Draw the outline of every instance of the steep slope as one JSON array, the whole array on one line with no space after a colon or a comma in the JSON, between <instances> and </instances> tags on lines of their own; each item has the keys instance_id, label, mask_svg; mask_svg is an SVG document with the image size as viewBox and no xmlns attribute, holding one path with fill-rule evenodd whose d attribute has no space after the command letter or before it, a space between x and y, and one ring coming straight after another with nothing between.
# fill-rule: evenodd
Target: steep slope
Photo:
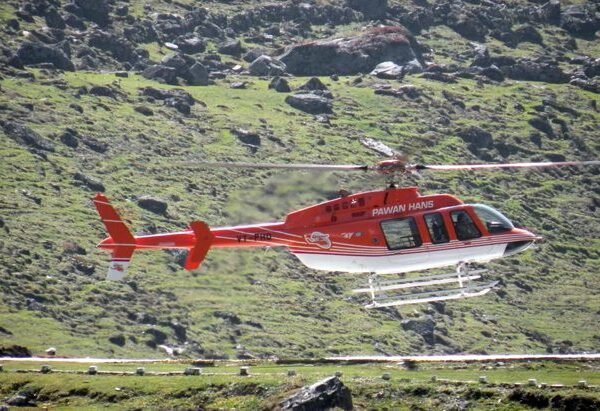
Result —
<instances>
[{"instance_id":1,"label":"steep slope","mask_svg":"<svg viewBox=\"0 0 600 411\"><path fill-rule=\"evenodd\" d=\"M37 354L51 344L67 355L153 356L161 345L184 348L186 355L211 357L300 356L372 353L596 351L600 337L593 325L599 321L600 185L597 168L433 176L402 182L419 185L423 192L450 192L467 201L489 203L547 239L537 250L489 265L501 285L493 294L477 300L368 312L347 292L359 278L307 270L283 250L211 251L202 268L190 273L182 270L180 253L138 253L125 283L102 282L108 257L93 247L105 234L89 200L95 191L105 191L137 232L158 232L180 229L199 218L213 226L278 220L291 210L336 196L339 188L358 191L383 185L376 176L203 170L181 162L187 160L341 163L375 162L378 158L358 143L360 136L371 136L424 162L524 161L599 158L598 65L590 56L599 56L593 5L587 5L577 25L570 8L515 2L497 3L497 10L468 3L419 5L407 2L381 2L378 7L365 7L372 2L317 2L302 7L296 3L212 2L204 9L193 8L190 2L63 2L7 3L0 6L5 46L0 101L2 128L0 251L0 346L24 345ZM301 43L301 47L336 38L369 39L382 35L384 44L408 46L422 69L402 69L399 74L320 77L331 93L332 113L310 115L285 103L288 95L269 88L271 78L246 74L253 58L242 55L257 46L273 59L285 53L283 47ZM137 200L148 194L166 203L167 211L158 215L139 206ZM387 35L398 36L399 30L362 28L378 22L391 26L403 25L410 29L389 43ZM381 51L380 41L362 41L348 53ZM173 54L166 42L192 48L184 56ZM302 86L309 78L288 77L292 90ZM164 84L151 73L170 73ZM391 55L399 66L408 66L394 51ZM56 14L68 23L63 29Z\"/></svg>"}]
</instances>

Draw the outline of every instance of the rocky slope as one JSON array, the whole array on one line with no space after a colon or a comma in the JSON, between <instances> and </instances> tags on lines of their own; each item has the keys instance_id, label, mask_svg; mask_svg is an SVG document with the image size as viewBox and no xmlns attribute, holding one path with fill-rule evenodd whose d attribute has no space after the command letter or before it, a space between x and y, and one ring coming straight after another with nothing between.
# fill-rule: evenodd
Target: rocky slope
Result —
<instances>
[{"instance_id":1,"label":"rocky slope","mask_svg":"<svg viewBox=\"0 0 600 411\"><path fill-rule=\"evenodd\" d=\"M93 246L105 234L88 200L96 190L106 192L137 231L158 232L183 228L192 219L201 218L213 226L279 219L291 210L335 196L340 187L364 191L384 184L375 177L202 170L180 162L185 159L341 163L373 162L378 158L359 144L359 137L371 136L410 153L421 162L454 162L592 159L599 158L599 6L588 2L486 1L320 1L304 2L212 1L199 6L193 1L8 1L0 4L2 165L0 240L0 347L25 346L35 353L55 344L60 354L149 356L171 348L197 357L316 356L331 354L445 352L595 351L598 346L598 298L600 182L597 169L427 176L417 182L424 192L449 191L467 200L491 204L548 238L539 250L490 265L501 286L494 294L478 300L366 313L346 292L357 278L308 271L284 251L252 252L213 251L201 269L191 273L181 270L181 253L136 254L129 279L124 285L102 282L107 258Z\"/></svg>"}]
</instances>

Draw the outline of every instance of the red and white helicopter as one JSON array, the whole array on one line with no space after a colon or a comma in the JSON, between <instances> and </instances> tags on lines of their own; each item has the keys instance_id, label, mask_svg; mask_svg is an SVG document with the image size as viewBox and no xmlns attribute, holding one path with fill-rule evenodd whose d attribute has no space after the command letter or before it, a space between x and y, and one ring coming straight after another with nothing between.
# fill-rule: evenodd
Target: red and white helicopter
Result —
<instances>
[{"instance_id":1,"label":"red and white helicopter","mask_svg":"<svg viewBox=\"0 0 600 411\"><path fill-rule=\"evenodd\" d=\"M258 247L287 247L303 264L312 269L341 272L368 273L368 284L352 291L369 294L367 309L473 297L487 294L498 282L482 282L482 273L486 270L469 270L469 263L481 263L522 252L542 238L527 230L516 227L498 210L482 204L466 204L450 194L421 195L416 187L398 188L393 184L385 189L353 194L343 193L338 198L291 212L282 222L211 228L202 221L191 222L188 230L171 233L133 236L105 195L97 193L93 201L110 236L97 246L112 253L107 279L122 280L135 250L189 249L185 265L187 271L198 268L211 248ZM387 176L424 171L478 170L600 165L600 161L537 162L529 163L446 165L425 165L408 163L406 157L371 139L363 139L364 144L394 158L372 165L257 164L253 163L200 163L204 167L272 168L302 170L354 170L373 171ZM378 274L393 274L444 267L455 266L456 272L413 279L379 280ZM416 293L408 294L398 292L417 288L426 288ZM452 288L443 288L453 284L459 285Z\"/></svg>"}]
</instances>

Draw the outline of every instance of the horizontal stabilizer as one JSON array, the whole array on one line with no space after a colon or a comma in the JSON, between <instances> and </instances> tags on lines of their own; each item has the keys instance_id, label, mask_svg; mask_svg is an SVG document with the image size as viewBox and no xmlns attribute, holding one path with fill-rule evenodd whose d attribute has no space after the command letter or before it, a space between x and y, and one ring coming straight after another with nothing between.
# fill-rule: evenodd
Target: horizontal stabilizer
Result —
<instances>
[{"instance_id":1,"label":"horizontal stabilizer","mask_svg":"<svg viewBox=\"0 0 600 411\"><path fill-rule=\"evenodd\" d=\"M185 264L185 270L193 270L199 267L206 256L214 240L214 236L210 230L209 226L205 223L200 221L195 221L190 223L190 227L194 233L196 245L189 251Z\"/></svg>"}]
</instances>

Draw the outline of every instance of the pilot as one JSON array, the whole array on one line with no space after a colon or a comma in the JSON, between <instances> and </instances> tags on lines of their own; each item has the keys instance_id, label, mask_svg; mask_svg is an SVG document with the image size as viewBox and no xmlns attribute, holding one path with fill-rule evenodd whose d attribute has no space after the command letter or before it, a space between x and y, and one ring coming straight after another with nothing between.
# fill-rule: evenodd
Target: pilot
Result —
<instances>
[{"instance_id":1,"label":"pilot","mask_svg":"<svg viewBox=\"0 0 600 411\"><path fill-rule=\"evenodd\" d=\"M456 232L458 240L464 240L478 237L479 233L477 229L474 225L472 221L464 211L463 211L458 214L457 222L456 220L455 227Z\"/></svg>"}]
</instances>

